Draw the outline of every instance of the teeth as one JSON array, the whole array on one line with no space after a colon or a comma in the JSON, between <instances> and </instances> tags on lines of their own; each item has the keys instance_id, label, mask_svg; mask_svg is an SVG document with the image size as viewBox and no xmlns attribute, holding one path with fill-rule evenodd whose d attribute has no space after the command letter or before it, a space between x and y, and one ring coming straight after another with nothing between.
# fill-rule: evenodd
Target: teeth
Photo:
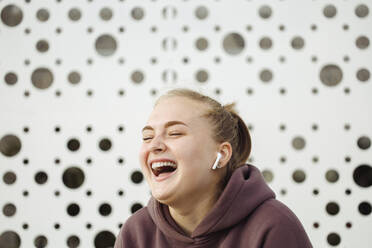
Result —
<instances>
[{"instance_id":1,"label":"teeth","mask_svg":"<svg viewBox=\"0 0 372 248\"><path fill-rule=\"evenodd\" d=\"M156 162L152 163L152 169L155 169L160 167L169 166L176 168L177 167L175 163L167 161L168 162Z\"/></svg>"}]
</instances>

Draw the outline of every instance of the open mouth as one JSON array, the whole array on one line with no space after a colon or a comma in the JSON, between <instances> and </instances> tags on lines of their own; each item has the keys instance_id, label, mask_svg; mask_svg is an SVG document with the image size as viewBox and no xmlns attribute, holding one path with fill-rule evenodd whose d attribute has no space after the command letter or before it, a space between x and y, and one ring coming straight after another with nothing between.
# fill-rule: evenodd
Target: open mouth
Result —
<instances>
[{"instance_id":1,"label":"open mouth","mask_svg":"<svg viewBox=\"0 0 372 248\"><path fill-rule=\"evenodd\" d=\"M166 173L169 173L174 171L178 168L177 167L176 163L170 161L166 161L164 162L155 162L151 164L151 167L152 171L157 178L160 174Z\"/></svg>"}]
</instances>

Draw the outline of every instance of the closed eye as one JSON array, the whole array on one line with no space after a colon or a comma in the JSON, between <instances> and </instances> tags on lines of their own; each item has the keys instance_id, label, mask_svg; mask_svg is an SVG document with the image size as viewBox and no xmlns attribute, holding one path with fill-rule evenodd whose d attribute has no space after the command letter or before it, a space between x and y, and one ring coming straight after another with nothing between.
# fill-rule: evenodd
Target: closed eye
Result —
<instances>
[{"instance_id":1,"label":"closed eye","mask_svg":"<svg viewBox=\"0 0 372 248\"><path fill-rule=\"evenodd\" d=\"M170 136L177 136L182 135L182 133L170 133Z\"/></svg>"},{"instance_id":2,"label":"closed eye","mask_svg":"<svg viewBox=\"0 0 372 248\"><path fill-rule=\"evenodd\" d=\"M144 137L143 140L144 141L150 140L152 137Z\"/></svg>"}]
</instances>

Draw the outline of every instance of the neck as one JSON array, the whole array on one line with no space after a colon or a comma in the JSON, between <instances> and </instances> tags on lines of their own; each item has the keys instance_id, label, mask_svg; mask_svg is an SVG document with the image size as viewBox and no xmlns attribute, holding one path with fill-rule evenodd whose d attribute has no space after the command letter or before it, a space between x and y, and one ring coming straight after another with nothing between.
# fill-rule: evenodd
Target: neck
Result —
<instances>
[{"instance_id":1,"label":"neck","mask_svg":"<svg viewBox=\"0 0 372 248\"><path fill-rule=\"evenodd\" d=\"M183 230L189 237L191 234L210 211L213 207L217 200L220 194L214 193L216 194L211 194L198 199L194 199L193 197L189 198L181 203L174 205L169 205L169 211L172 217L175 221Z\"/></svg>"}]
</instances>

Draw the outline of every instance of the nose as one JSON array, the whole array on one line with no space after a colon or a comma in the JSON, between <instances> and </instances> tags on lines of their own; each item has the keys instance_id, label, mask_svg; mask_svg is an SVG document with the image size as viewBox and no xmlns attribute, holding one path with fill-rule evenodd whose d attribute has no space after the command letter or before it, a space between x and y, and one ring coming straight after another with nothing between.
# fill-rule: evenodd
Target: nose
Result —
<instances>
[{"instance_id":1,"label":"nose","mask_svg":"<svg viewBox=\"0 0 372 248\"><path fill-rule=\"evenodd\" d=\"M162 139L160 135L156 136L152 139L150 150L150 151L154 153L164 152L166 150L166 146Z\"/></svg>"}]
</instances>

